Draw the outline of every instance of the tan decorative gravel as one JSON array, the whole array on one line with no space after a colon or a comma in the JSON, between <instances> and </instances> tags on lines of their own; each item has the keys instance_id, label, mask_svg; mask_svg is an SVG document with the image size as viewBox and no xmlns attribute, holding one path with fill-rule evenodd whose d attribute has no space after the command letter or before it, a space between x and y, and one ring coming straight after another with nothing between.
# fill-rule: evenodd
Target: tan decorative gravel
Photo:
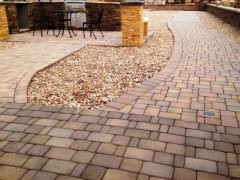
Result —
<instances>
[{"instance_id":1,"label":"tan decorative gravel","mask_svg":"<svg viewBox=\"0 0 240 180\"><path fill-rule=\"evenodd\" d=\"M215 16L211 14L206 12L201 11L197 13L203 25L209 27L207 28L213 29L219 32L224 34L230 38L235 40L236 42L240 43L240 28L238 28L234 27L223 21Z\"/></svg>"},{"instance_id":2,"label":"tan decorative gravel","mask_svg":"<svg viewBox=\"0 0 240 180\"><path fill-rule=\"evenodd\" d=\"M161 11L155 12L145 11L145 16L150 18L149 27L155 34L141 47L113 47L87 46L51 67L38 73L33 79L28 89L28 103L55 105L86 108L94 109L101 106L124 93L133 87L149 78L155 73L161 70L170 57L173 45L173 37L171 32L167 27L167 23L173 16L176 12L165 12Z\"/></svg>"}]
</instances>

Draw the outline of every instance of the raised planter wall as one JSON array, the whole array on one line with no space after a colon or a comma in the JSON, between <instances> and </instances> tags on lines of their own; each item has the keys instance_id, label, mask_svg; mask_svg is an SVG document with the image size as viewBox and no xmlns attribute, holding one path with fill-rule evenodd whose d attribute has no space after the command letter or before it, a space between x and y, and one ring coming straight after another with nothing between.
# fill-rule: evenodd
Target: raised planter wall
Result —
<instances>
[{"instance_id":1,"label":"raised planter wall","mask_svg":"<svg viewBox=\"0 0 240 180\"><path fill-rule=\"evenodd\" d=\"M199 9L199 5L197 4L168 4L164 5L144 5L144 9L159 10L177 10L192 11L198 11Z\"/></svg>"},{"instance_id":2,"label":"raised planter wall","mask_svg":"<svg viewBox=\"0 0 240 180\"><path fill-rule=\"evenodd\" d=\"M8 38L9 34L8 27L7 17L5 7L4 5L0 5L0 40L2 40Z\"/></svg>"},{"instance_id":3,"label":"raised planter wall","mask_svg":"<svg viewBox=\"0 0 240 180\"><path fill-rule=\"evenodd\" d=\"M233 26L240 28L240 9L233 8L229 7L220 6L220 5L207 4L206 11L212 14L226 22L232 25Z\"/></svg>"},{"instance_id":4,"label":"raised planter wall","mask_svg":"<svg viewBox=\"0 0 240 180\"><path fill-rule=\"evenodd\" d=\"M91 2L86 2L85 7L88 12L93 12L97 13L100 10L104 10L102 22L101 26L102 30L107 31L121 31L121 17L120 2L95 2L97 3Z\"/></svg>"}]
</instances>

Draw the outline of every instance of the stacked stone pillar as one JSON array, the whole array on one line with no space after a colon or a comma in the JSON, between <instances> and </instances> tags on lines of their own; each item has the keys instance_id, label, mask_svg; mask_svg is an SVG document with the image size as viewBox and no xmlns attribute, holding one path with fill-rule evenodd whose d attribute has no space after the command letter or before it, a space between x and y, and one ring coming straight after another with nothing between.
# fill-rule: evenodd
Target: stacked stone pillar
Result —
<instances>
[{"instance_id":1,"label":"stacked stone pillar","mask_svg":"<svg viewBox=\"0 0 240 180\"><path fill-rule=\"evenodd\" d=\"M122 45L125 46L141 46L143 42L143 4L145 4L141 1L125 1L121 3L121 9L122 29Z\"/></svg>"},{"instance_id":2,"label":"stacked stone pillar","mask_svg":"<svg viewBox=\"0 0 240 180\"><path fill-rule=\"evenodd\" d=\"M236 0L236 7L239 8L240 8L240 0Z\"/></svg>"},{"instance_id":3,"label":"stacked stone pillar","mask_svg":"<svg viewBox=\"0 0 240 180\"><path fill-rule=\"evenodd\" d=\"M5 39L9 37L9 33L8 26L7 17L5 7L4 5L0 5L0 40L1 40Z\"/></svg>"}]
</instances>

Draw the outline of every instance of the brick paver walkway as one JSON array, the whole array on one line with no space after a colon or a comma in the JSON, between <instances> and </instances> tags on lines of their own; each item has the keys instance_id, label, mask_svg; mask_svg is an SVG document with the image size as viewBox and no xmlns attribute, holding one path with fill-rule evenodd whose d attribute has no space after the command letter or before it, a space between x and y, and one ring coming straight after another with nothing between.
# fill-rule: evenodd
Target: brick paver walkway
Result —
<instances>
[{"instance_id":1,"label":"brick paver walkway","mask_svg":"<svg viewBox=\"0 0 240 180\"><path fill-rule=\"evenodd\" d=\"M156 180L165 179L202 180L209 179L224 180L240 178L240 148L239 109L239 53L240 49L238 45L228 41L219 34L202 26L193 12L179 12L169 26L175 35L175 45L171 60L161 72L135 89L119 98L109 106L112 111L100 110L86 110L38 105L31 105L11 103L0 103L0 179L73 179L138 180ZM215 112L214 117L210 117L211 112ZM204 115L205 111L210 113Z\"/></svg>"},{"instance_id":2,"label":"brick paver walkway","mask_svg":"<svg viewBox=\"0 0 240 180\"><path fill-rule=\"evenodd\" d=\"M195 12L182 12L176 14L174 20L168 24L174 33L176 41L171 62L159 73L152 78L118 98L102 109L121 112L157 116L195 122L233 127L239 127L240 115L240 46L234 42L229 40L217 32L206 28L202 26Z\"/></svg>"}]
</instances>

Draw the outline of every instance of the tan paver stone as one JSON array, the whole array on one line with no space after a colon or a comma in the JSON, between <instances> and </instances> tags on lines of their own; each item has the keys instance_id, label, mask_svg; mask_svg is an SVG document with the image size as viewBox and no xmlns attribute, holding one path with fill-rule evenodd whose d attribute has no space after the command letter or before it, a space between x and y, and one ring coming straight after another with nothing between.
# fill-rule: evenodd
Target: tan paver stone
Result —
<instances>
[{"instance_id":1,"label":"tan paver stone","mask_svg":"<svg viewBox=\"0 0 240 180\"><path fill-rule=\"evenodd\" d=\"M131 138L130 137L122 136L114 136L114 137L112 141L113 144L127 146L129 143Z\"/></svg>"},{"instance_id":2,"label":"tan paver stone","mask_svg":"<svg viewBox=\"0 0 240 180\"><path fill-rule=\"evenodd\" d=\"M231 177L233 177L240 178L240 166L238 165L229 165L229 172Z\"/></svg>"},{"instance_id":3,"label":"tan paver stone","mask_svg":"<svg viewBox=\"0 0 240 180\"><path fill-rule=\"evenodd\" d=\"M3 115L0 115L0 121L3 122L10 122L14 121L17 117L18 116Z\"/></svg>"},{"instance_id":4,"label":"tan paver stone","mask_svg":"<svg viewBox=\"0 0 240 180\"><path fill-rule=\"evenodd\" d=\"M90 141L82 140L76 140L72 143L71 147L72 149L81 150L87 150L91 143Z\"/></svg>"},{"instance_id":5,"label":"tan paver stone","mask_svg":"<svg viewBox=\"0 0 240 180\"><path fill-rule=\"evenodd\" d=\"M9 131L24 132L29 126L30 125L20 124L10 123L12 124L9 124L2 129L8 131Z\"/></svg>"},{"instance_id":6,"label":"tan paver stone","mask_svg":"<svg viewBox=\"0 0 240 180\"><path fill-rule=\"evenodd\" d=\"M176 119L180 120L181 119L181 115L176 113L165 112L161 111L159 114L159 117L168 118L172 119Z\"/></svg>"},{"instance_id":7,"label":"tan paver stone","mask_svg":"<svg viewBox=\"0 0 240 180\"><path fill-rule=\"evenodd\" d=\"M52 147L45 155L45 157L56 159L67 160L71 160L71 159L76 152L75 150L72 150L64 148Z\"/></svg>"},{"instance_id":8,"label":"tan paver stone","mask_svg":"<svg viewBox=\"0 0 240 180\"><path fill-rule=\"evenodd\" d=\"M112 169L108 169L103 178L103 180L120 180L124 179L131 180L136 180L137 178L137 174L129 172L118 170Z\"/></svg>"},{"instance_id":9,"label":"tan paver stone","mask_svg":"<svg viewBox=\"0 0 240 180\"><path fill-rule=\"evenodd\" d=\"M158 151L164 151L166 147L166 143L164 142L153 141L151 140L141 139L139 143L138 147L145 149L153 150Z\"/></svg>"},{"instance_id":10,"label":"tan paver stone","mask_svg":"<svg viewBox=\"0 0 240 180\"><path fill-rule=\"evenodd\" d=\"M39 170L46 164L48 160L47 158L39 157L31 157L24 165L23 167L28 169L32 169Z\"/></svg>"},{"instance_id":11,"label":"tan paver stone","mask_svg":"<svg viewBox=\"0 0 240 180\"><path fill-rule=\"evenodd\" d=\"M120 157L118 157L110 155L100 154L96 154L91 162L91 164L105 167L112 168L119 168L122 161L122 158Z\"/></svg>"},{"instance_id":12,"label":"tan paver stone","mask_svg":"<svg viewBox=\"0 0 240 180\"><path fill-rule=\"evenodd\" d=\"M181 145L168 143L167 145L166 152L174 154L183 155L185 154L185 146Z\"/></svg>"},{"instance_id":13,"label":"tan paver stone","mask_svg":"<svg viewBox=\"0 0 240 180\"><path fill-rule=\"evenodd\" d=\"M197 175L197 179L200 180L229 180L232 178L227 177L214 174L207 173L203 172L198 172Z\"/></svg>"},{"instance_id":14,"label":"tan paver stone","mask_svg":"<svg viewBox=\"0 0 240 180\"><path fill-rule=\"evenodd\" d=\"M34 178L34 177L37 173L37 171L35 170L29 170L28 172L27 170L27 174L26 172L23 177L22 176L21 180L29 180Z\"/></svg>"},{"instance_id":15,"label":"tan paver stone","mask_svg":"<svg viewBox=\"0 0 240 180\"><path fill-rule=\"evenodd\" d=\"M143 138L147 139L149 137L150 133L149 131L136 129L127 129L125 133L125 136L127 136L139 138Z\"/></svg>"},{"instance_id":16,"label":"tan paver stone","mask_svg":"<svg viewBox=\"0 0 240 180\"><path fill-rule=\"evenodd\" d=\"M15 166L19 166L19 167L23 165L29 158L29 156L25 155L18 154L14 153L5 153L0 159L0 164L4 165Z\"/></svg>"},{"instance_id":17,"label":"tan paver stone","mask_svg":"<svg viewBox=\"0 0 240 180\"><path fill-rule=\"evenodd\" d=\"M51 146L62 147L69 148L72 144L74 141L73 139L63 138L57 137L53 137L45 144Z\"/></svg>"},{"instance_id":18,"label":"tan paver stone","mask_svg":"<svg viewBox=\"0 0 240 180\"><path fill-rule=\"evenodd\" d=\"M85 130L87 131L94 132L100 132L102 130L103 126L104 125L94 124L89 124Z\"/></svg>"},{"instance_id":19,"label":"tan paver stone","mask_svg":"<svg viewBox=\"0 0 240 180\"><path fill-rule=\"evenodd\" d=\"M0 139L2 140L9 136L11 133L10 131L0 131Z\"/></svg>"},{"instance_id":20,"label":"tan paver stone","mask_svg":"<svg viewBox=\"0 0 240 180\"><path fill-rule=\"evenodd\" d=\"M102 143L99 147L97 151L98 153L109 154L114 154L115 150L116 152L117 146L116 145L110 144Z\"/></svg>"},{"instance_id":21,"label":"tan paver stone","mask_svg":"<svg viewBox=\"0 0 240 180\"><path fill-rule=\"evenodd\" d=\"M35 125L44 126L48 126L52 127L56 125L59 121L58 120L48 119L41 119L37 120L34 124Z\"/></svg>"},{"instance_id":22,"label":"tan paver stone","mask_svg":"<svg viewBox=\"0 0 240 180\"><path fill-rule=\"evenodd\" d=\"M59 160L52 159L47 162L47 163L43 168L44 171L47 171L55 173L64 174L70 174L75 166L77 166L75 165L77 164L72 162Z\"/></svg>"},{"instance_id":23,"label":"tan paver stone","mask_svg":"<svg viewBox=\"0 0 240 180\"><path fill-rule=\"evenodd\" d=\"M67 138L71 136L71 135L74 131L74 130L59 128L53 128L48 134L48 135L53 136L59 137L63 137Z\"/></svg>"},{"instance_id":24,"label":"tan paver stone","mask_svg":"<svg viewBox=\"0 0 240 180\"><path fill-rule=\"evenodd\" d=\"M50 136L42 135L37 135L33 137L29 142L33 144L45 144L51 137Z\"/></svg>"},{"instance_id":25,"label":"tan paver stone","mask_svg":"<svg viewBox=\"0 0 240 180\"><path fill-rule=\"evenodd\" d=\"M167 178L171 179L173 176L173 172L174 168L173 167L159 164L150 162L145 162L144 161L143 166L141 170L141 173L144 174L152 176L162 177L163 178Z\"/></svg>"},{"instance_id":26,"label":"tan paver stone","mask_svg":"<svg viewBox=\"0 0 240 180\"><path fill-rule=\"evenodd\" d=\"M147 150L136 148L128 147L124 155L124 157L127 157L137 159L148 161L152 161L154 153L153 151Z\"/></svg>"},{"instance_id":27,"label":"tan paver stone","mask_svg":"<svg viewBox=\"0 0 240 180\"><path fill-rule=\"evenodd\" d=\"M207 160L193 158L189 157L185 157L185 167L191 169L202 171L210 172L215 173L217 173L217 167L216 162L211 161Z\"/></svg>"},{"instance_id":28,"label":"tan paver stone","mask_svg":"<svg viewBox=\"0 0 240 180\"><path fill-rule=\"evenodd\" d=\"M183 136L174 135L165 133L160 133L159 137L159 141L169 142L171 143L180 144L184 144L185 142L185 137Z\"/></svg>"},{"instance_id":29,"label":"tan paver stone","mask_svg":"<svg viewBox=\"0 0 240 180\"><path fill-rule=\"evenodd\" d=\"M198 123L190 122L181 121L177 120L177 122L176 120L174 126L186 128L193 129L198 129Z\"/></svg>"},{"instance_id":30,"label":"tan paver stone","mask_svg":"<svg viewBox=\"0 0 240 180\"><path fill-rule=\"evenodd\" d=\"M238 164L237 157L237 155L233 153L227 153L227 163L230 164Z\"/></svg>"},{"instance_id":31,"label":"tan paver stone","mask_svg":"<svg viewBox=\"0 0 240 180\"><path fill-rule=\"evenodd\" d=\"M212 160L215 161L226 162L226 154L222 152L218 151L203 149L197 148L196 151L196 157L202 159Z\"/></svg>"},{"instance_id":32,"label":"tan paver stone","mask_svg":"<svg viewBox=\"0 0 240 180\"><path fill-rule=\"evenodd\" d=\"M71 175L75 177L80 177L80 176L83 172L87 166L86 164L77 164L73 171L72 171Z\"/></svg>"},{"instance_id":33,"label":"tan paver stone","mask_svg":"<svg viewBox=\"0 0 240 180\"><path fill-rule=\"evenodd\" d=\"M39 172L38 172L34 178L34 180L41 180L45 179L52 180L56 179L57 175L58 174L47 172L41 171Z\"/></svg>"},{"instance_id":34,"label":"tan paver stone","mask_svg":"<svg viewBox=\"0 0 240 180\"><path fill-rule=\"evenodd\" d=\"M197 130L187 129L186 134L186 136L194 137L198 138L209 139L211 140L212 138L212 134L209 132Z\"/></svg>"},{"instance_id":35,"label":"tan paver stone","mask_svg":"<svg viewBox=\"0 0 240 180\"><path fill-rule=\"evenodd\" d=\"M196 180L196 171L182 168L175 168L174 175L174 179L179 180L187 180L185 179L192 180Z\"/></svg>"},{"instance_id":36,"label":"tan paver stone","mask_svg":"<svg viewBox=\"0 0 240 180\"><path fill-rule=\"evenodd\" d=\"M57 177L57 180L82 180L84 179L78 178L76 178L64 175L61 175Z\"/></svg>"},{"instance_id":37,"label":"tan paver stone","mask_svg":"<svg viewBox=\"0 0 240 180\"><path fill-rule=\"evenodd\" d=\"M148 123L138 122L136 128L145 130L154 131L158 131L160 127L160 125L158 124L154 124Z\"/></svg>"},{"instance_id":38,"label":"tan paver stone","mask_svg":"<svg viewBox=\"0 0 240 180\"><path fill-rule=\"evenodd\" d=\"M127 127L129 122L130 121L118 119L108 119L106 123L106 125L112 126Z\"/></svg>"},{"instance_id":39,"label":"tan paver stone","mask_svg":"<svg viewBox=\"0 0 240 180\"><path fill-rule=\"evenodd\" d=\"M228 127L238 127L238 121L236 117L226 117L222 116L221 118L222 122L222 125Z\"/></svg>"},{"instance_id":40,"label":"tan paver stone","mask_svg":"<svg viewBox=\"0 0 240 180\"><path fill-rule=\"evenodd\" d=\"M72 161L79 163L83 163L87 164L90 163L90 162L92 159L94 155L95 154L90 152L84 151L78 151L74 156L72 159Z\"/></svg>"},{"instance_id":41,"label":"tan paver stone","mask_svg":"<svg viewBox=\"0 0 240 180\"><path fill-rule=\"evenodd\" d=\"M113 135L100 133L92 133L88 136L87 140L91 141L104 142L108 143L111 142L111 141L113 137Z\"/></svg>"},{"instance_id":42,"label":"tan paver stone","mask_svg":"<svg viewBox=\"0 0 240 180\"><path fill-rule=\"evenodd\" d=\"M64 128L76 130L84 130L88 124L87 123L77 122L72 122L70 121L66 123L63 127Z\"/></svg>"},{"instance_id":43,"label":"tan paver stone","mask_svg":"<svg viewBox=\"0 0 240 180\"><path fill-rule=\"evenodd\" d=\"M34 145L27 153L27 154L35 156L44 156L46 153L50 148L49 146L43 145Z\"/></svg>"},{"instance_id":44,"label":"tan paver stone","mask_svg":"<svg viewBox=\"0 0 240 180\"><path fill-rule=\"evenodd\" d=\"M97 180L101 180L104 175L106 171L106 170L107 169L102 167L89 165L84 171L81 177L87 179Z\"/></svg>"},{"instance_id":45,"label":"tan paver stone","mask_svg":"<svg viewBox=\"0 0 240 180\"><path fill-rule=\"evenodd\" d=\"M136 172L140 172L142 165L142 161L133 159L129 159L125 158L122 163L120 169L128 171Z\"/></svg>"},{"instance_id":46,"label":"tan paver stone","mask_svg":"<svg viewBox=\"0 0 240 180\"><path fill-rule=\"evenodd\" d=\"M215 142L214 145L215 149L220 151L229 152L234 152L234 148L233 144L228 143L224 142Z\"/></svg>"},{"instance_id":47,"label":"tan paver stone","mask_svg":"<svg viewBox=\"0 0 240 180\"><path fill-rule=\"evenodd\" d=\"M6 179L17 180L21 178L27 171L26 169L14 167L6 166L1 166L0 169L0 175L1 179Z\"/></svg>"},{"instance_id":48,"label":"tan paver stone","mask_svg":"<svg viewBox=\"0 0 240 180\"><path fill-rule=\"evenodd\" d=\"M15 153L22 148L25 144L25 143L11 142L9 142L2 150L6 152L11 152Z\"/></svg>"}]
</instances>

